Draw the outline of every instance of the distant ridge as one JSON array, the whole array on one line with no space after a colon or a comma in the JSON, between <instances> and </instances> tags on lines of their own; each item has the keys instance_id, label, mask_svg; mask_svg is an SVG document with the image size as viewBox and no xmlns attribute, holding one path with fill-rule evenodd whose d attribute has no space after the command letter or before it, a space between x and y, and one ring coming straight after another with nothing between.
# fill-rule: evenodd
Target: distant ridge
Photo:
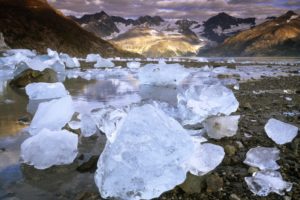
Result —
<instances>
[{"instance_id":1,"label":"distant ridge","mask_svg":"<svg viewBox=\"0 0 300 200\"><path fill-rule=\"evenodd\" d=\"M12 48L22 48L35 49L40 52L45 52L47 48L50 48L76 56L84 56L89 53L99 53L105 57L112 56L135 56L138 54L134 54L124 51L118 49L111 44L97 37L93 34L83 29L76 23L72 20L66 17L61 13L50 6L46 0L0 0L0 29L5 39L6 44Z\"/></svg>"}]
</instances>

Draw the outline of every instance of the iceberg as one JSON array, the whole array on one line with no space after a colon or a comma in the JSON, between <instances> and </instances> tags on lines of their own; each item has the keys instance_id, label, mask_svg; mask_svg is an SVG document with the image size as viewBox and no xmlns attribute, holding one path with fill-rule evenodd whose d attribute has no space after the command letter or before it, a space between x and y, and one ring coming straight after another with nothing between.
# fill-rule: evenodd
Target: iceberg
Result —
<instances>
[{"instance_id":1,"label":"iceberg","mask_svg":"<svg viewBox=\"0 0 300 200\"><path fill-rule=\"evenodd\" d=\"M297 136L298 132L298 127L288 124L272 118L268 121L264 128L266 133L267 133L268 137L272 139L276 144L278 144L282 145L290 142Z\"/></svg>"},{"instance_id":2,"label":"iceberg","mask_svg":"<svg viewBox=\"0 0 300 200\"><path fill-rule=\"evenodd\" d=\"M42 83L32 83L26 86L25 89L26 93L29 97L30 100L35 100L48 99L59 98L64 97L68 95L68 91L65 88L63 84L59 82L55 83L44 83L40 82Z\"/></svg>"},{"instance_id":3,"label":"iceberg","mask_svg":"<svg viewBox=\"0 0 300 200\"><path fill-rule=\"evenodd\" d=\"M50 167L54 165L62 165L69 164L73 162L77 155L78 136L77 135L65 130L57 131L51 131L47 129L43 129L38 134L27 139L22 143L21 148L21 157L25 164L33 165L37 169L45 169Z\"/></svg>"},{"instance_id":4,"label":"iceberg","mask_svg":"<svg viewBox=\"0 0 300 200\"><path fill-rule=\"evenodd\" d=\"M276 148L258 147L257 147L249 150L246 155L246 160L245 158L244 163L250 166L257 167L262 170L276 170L280 168L280 166L275 162L280 159L279 155L280 151Z\"/></svg>"},{"instance_id":5,"label":"iceberg","mask_svg":"<svg viewBox=\"0 0 300 200\"><path fill-rule=\"evenodd\" d=\"M284 192L287 191L287 192L291 191L292 187L292 183L284 181L280 173L276 171L261 171L254 173L252 177L245 177L245 180L250 190L255 194L259 196L267 196L272 192L276 193L280 195L284 195Z\"/></svg>"},{"instance_id":6,"label":"iceberg","mask_svg":"<svg viewBox=\"0 0 300 200\"><path fill-rule=\"evenodd\" d=\"M207 133L208 137L216 139L220 139L224 137L230 137L234 136L237 132L238 128L238 125L240 117L239 115L235 116L229 116L215 117L209 118L204 121L203 125Z\"/></svg>"},{"instance_id":7,"label":"iceberg","mask_svg":"<svg viewBox=\"0 0 300 200\"><path fill-rule=\"evenodd\" d=\"M224 86L219 84L209 85L211 84L204 84L200 85L191 85L188 89L180 91L177 96L178 102L178 108L180 113L183 125L193 125L198 124L202 122L207 118L211 116L217 116L222 114L229 115L237 110L239 106L239 103L235 97L232 91Z\"/></svg>"},{"instance_id":8,"label":"iceberg","mask_svg":"<svg viewBox=\"0 0 300 200\"><path fill-rule=\"evenodd\" d=\"M193 152L193 143L190 137L178 122L171 118L161 111L148 104L143 106L134 108L130 111L117 132L115 140L107 143L103 152L98 162L98 168L95 175L95 181L103 198L114 197L122 199L149 199L154 198L182 183L185 179L187 170L185 166Z\"/></svg>"},{"instance_id":9,"label":"iceberg","mask_svg":"<svg viewBox=\"0 0 300 200\"><path fill-rule=\"evenodd\" d=\"M58 130L59 130L65 126L71 119L74 113L73 101L72 100L71 96L67 96L62 98L53 100L39 104L38 108L31 123L29 128L29 132L31 135L35 135L41 131L42 129L46 128L53 131Z\"/></svg>"},{"instance_id":10,"label":"iceberg","mask_svg":"<svg viewBox=\"0 0 300 200\"><path fill-rule=\"evenodd\" d=\"M182 65L176 64L168 64L160 62L159 64L148 64L141 68L140 69L138 75L139 80L141 85L145 84L146 85L177 85L181 83L190 73L188 69L185 69Z\"/></svg>"}]
</instances>

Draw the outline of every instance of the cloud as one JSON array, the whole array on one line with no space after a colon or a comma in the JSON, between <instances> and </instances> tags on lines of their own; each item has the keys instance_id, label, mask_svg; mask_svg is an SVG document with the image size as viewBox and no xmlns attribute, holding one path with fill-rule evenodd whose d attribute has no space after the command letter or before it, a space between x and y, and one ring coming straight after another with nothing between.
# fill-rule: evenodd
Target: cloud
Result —
<instances>
[{"instance_id":1,"label":"cloud","mask_svg":"<svg viewBox=\"0 0 300 200\"><path fill-rule=\"evenodd\" d=\"M136 17L146 15L159 15L165 18L189 18L199 20L204 20L220 12L225 12L238 17L249 17L264 18L268 16L277 16L291 9L294 10L300 10L300 0L71 0L48 0L50 4L59 9L71 11L78 13L94 13L103 10L110 15L114 15L126 17Z\"/></svg>"}]
</instances>

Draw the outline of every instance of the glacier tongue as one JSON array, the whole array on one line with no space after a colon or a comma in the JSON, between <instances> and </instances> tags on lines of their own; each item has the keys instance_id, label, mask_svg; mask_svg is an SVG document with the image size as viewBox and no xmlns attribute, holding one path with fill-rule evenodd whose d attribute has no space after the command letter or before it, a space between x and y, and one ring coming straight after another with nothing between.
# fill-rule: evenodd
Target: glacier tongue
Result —
<instances>
[{"instance_id":1,"label":"glacier tongue","mask_svg":"<svg viewBox=\"0 0 300 200\"><path fill-rule=\"evenodd\" d=\"M201 85L192 85L186 90L181 91L177 96L178 102L178 108L181 115L182 123L185 125L194 125L203 122L207 118L211 116L215 116L223 114L225 115L229 115L237 110L239 106L239 103L231 90L220 84L208 85L210 84L203 84Z\"/></svg>"},{"instance_id":2,"label":"glacier tongue","mask_svg":"<svg viewBox=\"0 0 300 200\"><path fill-rule=\"evenodd\" d=\"M284 191L288 191L287 192L291 191L292 187L292 183L284 181L280 173L276 171L260 171L255 173L254 173L252 177L246 177L245 180L250 190L255 194L259 196L268 196L268 194L272 192L276 193L280 195L284 195Z\"/></svg>"},{"instance_id":3,"label":"glacier tongue","mask_svg":"<svg viewBox=\"0 0 300 200\"><path fill-rule=\"evenodd\" d=\"M68 91L65 88L63 84L59 82L55 83L44 83L40 82L42 83L32 83L28 85L25 87L26 93L29 97L29 99L34 100L48 99L57 98L63 97L68 95Z\"/></svg>"},{"instance_id":4,"label":"glacier tongue","mask_svg":"<svg viewBox=\"0 0 300 200\"><path fill-rule=\"evenodd\" d=\"M29 129L30 135L34 135L41 131L42 129L46 128L50 130L59 130L65 126L71 119L74 113L73 101L72 100L71 96L67 96L62 98L53 100L39 104L38 109L30 125Z\"/></svg>"},{"instance_id":5,"label":"glacier tongue","mask_svg":"<svg viewBox=\"0 0 300 200\"><path fill-rule=\"evenodd\" d=\"M51 131L47 129L42 129L38 134L27 139L22 143L21 148L21 157L24 162L28 164L33 166L38 169L45 169L50 167L54 165L60 165L69 164L73 162L77 155L77 151L78 137L77 135L65 130L59 131Z\"/></svg>"},{"instance_id":6,"label":"glacier tongue","mask_svg":"<svg viewBox=\"0 0 300 200\"><path fill-rule=\"evenodd\" d=\"M258 147L250 149L248 152L247 152L245 161L243 162L246 164L255 167L257 167L262 170L276 170L280 168L280 166L275 162L280 159L279 156L280 151L276 148Z\"/></svg>"},{"instance_id":7,"label":"glacier tongue","mask_svg":"<svg viewBox=\"0 0 300 200\"><path fill-rule=\"evenodd\" d=\"M128 114L119 130L115 140L111 143L107 142L105 149L98 162L98 168L95 175L95 181L103 198L112 197L117 197L121 199L149 199L157 197L162 193L171 189L185 180L187 170L184 166L189 160L193 152L193 142L186 132L178 122L171 118L161 111L150 105L145 105L141 107L133 108Z\"/></svg>"},{"instance_id":8,"label":"glacier tongue","mask_svg":"<svg viewBox=\"0 0 300 200\"><path fill-rule=\"evenodd\" d=\"M290 142L296 137L298 133L298 129L297 127L280 121L275 119L270 119L267 123L264 128L269 138L270 138L276 143L282 145Z\"/></svg>"}]
</instances>

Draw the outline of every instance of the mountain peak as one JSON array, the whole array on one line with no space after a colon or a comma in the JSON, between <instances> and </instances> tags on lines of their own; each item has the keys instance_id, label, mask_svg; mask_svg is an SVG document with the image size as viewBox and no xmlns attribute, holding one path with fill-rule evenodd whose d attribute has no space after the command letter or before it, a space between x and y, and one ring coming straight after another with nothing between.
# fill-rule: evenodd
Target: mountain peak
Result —
<instances>
[{"instance_id":1,"label":"mountain peak","mask_svg":"<svg viewBox=\"0 0 300 200\"><path fill-rule=\"evenodd\" d=\"M289 11L284 14L288 16L298 15L298 14L291 10L289 10Z\"/></svg>"}]
</instances>

